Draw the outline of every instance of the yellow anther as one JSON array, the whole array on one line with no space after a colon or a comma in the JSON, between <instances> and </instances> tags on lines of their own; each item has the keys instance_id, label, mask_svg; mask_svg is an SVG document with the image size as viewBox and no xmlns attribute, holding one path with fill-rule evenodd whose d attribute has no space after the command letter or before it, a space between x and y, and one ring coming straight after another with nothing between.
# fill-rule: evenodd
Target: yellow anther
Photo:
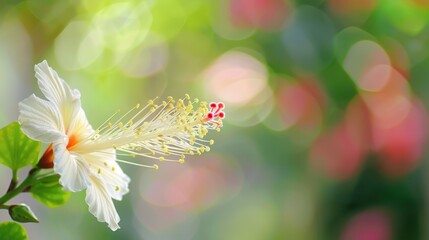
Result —
<instances>
[{"instance_id":1,"label":"yellow anther","mask_svg":"<svg viewBox=\"0 0 429 240\"><path fill-rule=\"evenodd\" d=\"M140 106L140 104L136 104L136 108L137 110Z\"/></svg>"},{"instance_id":2,"label":"yellow anther","mask_svg":"<svg viewBox=\"0 0 429 240\"><path fill-rule=\"evenodd\" d=\"M118 125L119 128L122 128L123 127L123 123L121 122L119 122Z\"/></svg>"},{"instance_id":3,"label":"yellow anther","mask_svg":"<svg viewBox=\"0 0 429 240\"><path fill-rule=\"evenodd\" d=\"M189 102L186 108L186 111L190 113L191 115L192 113L193 107L192 103Z\"/></svg>"},{"instance_id":4,"label":"yellow anther","mask_svg":"<svg viewBox=\"0 0 429 240\"><path fill-rule=\"evenodd\" d=\"M178 162L182 164L186 162L185 161L182 157L181 160L180 158Z\"/></svg>"},{"instance_id":5,"label":"yellow anther","mask_svg":"<svg viewBox=\"0 0 429 240\"><path fill-rule=\"evenodd\" d=\"M209 142L210 145L213 145L214 144L214 140L212 138Z\"/></svg>"},{"instance_id":6,"label":"yellow anther","mask_svg":"<svg viewBox=\"0 0 429 240\"><path fill-rule=\"evenodd\" d=\"M117 145L115 144L114 144L111 146L115 149L117 149Z\"/></svg>"},{"instance_id":7,"label":"yellow anther","mask_svg":"<svg viewBox=\"0 0 429 240\"><path fill-rule=\"evenodd\" d=\"M115 167L110 168L113 170L111 171L115 171Z\"/></svg>"},{"instance_id":8,"label":"yellow anther","mask_svg":"<svg viewBox=\"0 0 429 240\"><path fill-rule=\"evenodd\" d=\"M98 174L101 174L101 169L99 167L98 172Z\"/></svg>"},{"instance_id":9,"label":"yellow anther","mask_svg":"<svg viewBox=\"0 0 429 240\"><path fill-rule=\"evenodd\" d=\"M205 127L203 127L202 130L203 135L206 135L208 133L208 129Z\"/></svg>"},{"instance_id":10,"label":"yellow anther","mask_svg":"<svg viewBox=\"0 0 429 240\"><path fill-rule=\"evenodd\" d=\"M163 157L159 157L159 161L164 161L166 159Z\"/></svg>"},{"instance_id":11,"label":"yellow anther","mask_svg":"<svg viewBox=\"0 0 429 240\"><path fill-rule=\"evenodd\" d=\"M160 167L156 164L153 164L153 168L156 170L160 169L158 168Z\"/></svg>"},{"instance_id":12,"label":"yellow anther","mask_svg":"<svg viewBox=\"0 0 429 240\"><path fill-rule=\"evenodd\" d=\"M108 166L107 162L102 163L105 165L103 166Z\"/></svg>"}]
</instances>

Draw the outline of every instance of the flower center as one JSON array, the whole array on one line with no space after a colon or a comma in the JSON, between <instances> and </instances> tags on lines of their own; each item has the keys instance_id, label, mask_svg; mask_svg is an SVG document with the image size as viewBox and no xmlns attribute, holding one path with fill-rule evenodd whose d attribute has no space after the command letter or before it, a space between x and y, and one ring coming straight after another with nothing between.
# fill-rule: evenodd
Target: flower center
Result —
<instances>
[{"instance_id":1,"label":"flower center","mask_svg":"<svg viewBox=\"0 0 429 240\"><path fill-rule=\"evenodd\" d=\"M75 144L76 145L78 143L78 139L77 139L76 135L73 135L69 137L69 139L68 143L66 147L69 150L71 150Z\"/></svg>"},{"instance_id":2,"label":"flower center","mask_svg":"<svg viewBox=\"0 0 429 240\"><path fill-rule=\"evenodd\" d=\"M52 144L50 144L42 156L38 164L39 167L42 168L48 169L53 167L54 157L54 153L52 148ZM73 135L69 137L69 141L67 147L65 147L69 150L75 145L77 144L78 140L76 136L74 135Z\"/></svg>"}]
</instances>

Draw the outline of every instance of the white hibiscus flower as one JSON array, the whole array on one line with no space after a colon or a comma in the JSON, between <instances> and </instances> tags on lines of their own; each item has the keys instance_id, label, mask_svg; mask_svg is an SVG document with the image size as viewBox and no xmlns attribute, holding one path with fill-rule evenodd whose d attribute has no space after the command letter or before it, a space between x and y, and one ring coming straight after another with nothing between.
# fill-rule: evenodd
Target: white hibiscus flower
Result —
<instances>
[{"instance_id":1,"label":"white hibiscus flower","mask_svg":"<svg viewBox=\"0 0 429 240\"><path fill-rule=\"evenodd\" d=\"M40 163L42 167L51 167L52 158L54 171L60 175L60 182L65 190L75 192L86 189L86 201L89 206L89 210L99 221L106 222L112 230L118 230L120 218L111 199L121 200L123 195L127 193L130 180L117 163L122 162L140 166L158 169L158 164L149 165L117 159L117 150L123 155L135 157L137 155L162 161L184 162L185 154L200 154L209 150L208 145L213 144L213 140L203 140L209 129L220 130L224 116L223 103L211 103L209 111L206 103L201 102L198 109L194 110L193 106L198 100L191 101L188 95L183 99L176 101L170 97L158 105L151 99L145 107L136 106L122 116L116 118L117 112L97 129L91 127L81 106L80 93L77 89L72 90L45 61L35 66L36 75L39 87L46 99L39 98L33 94L19 103L19 120L23 132L32 139L51 144L46 151Z\"/></svg>"}]
</instances>

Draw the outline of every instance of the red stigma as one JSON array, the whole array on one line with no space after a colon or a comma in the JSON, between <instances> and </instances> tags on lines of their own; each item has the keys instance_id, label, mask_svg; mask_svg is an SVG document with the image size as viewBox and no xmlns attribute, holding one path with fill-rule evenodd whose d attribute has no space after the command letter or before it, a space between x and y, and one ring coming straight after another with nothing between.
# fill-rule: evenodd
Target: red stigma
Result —
<instances>
[{"instance_id":1,"label":"red stigma","mask_svg":"<svg viewBox=\"0 0 429 240\"><path fill-rule=\"evenodd\" d=\"M220 119L222 119L225 117L225 113L222 111L221 110L225 107L224 103L220 102L216 103L213 102L209 104L210 108L209 112L207 113L205 121L207 122L211 122L218 125L221 125L221 123Z\"/></svg>"}]
</instances>

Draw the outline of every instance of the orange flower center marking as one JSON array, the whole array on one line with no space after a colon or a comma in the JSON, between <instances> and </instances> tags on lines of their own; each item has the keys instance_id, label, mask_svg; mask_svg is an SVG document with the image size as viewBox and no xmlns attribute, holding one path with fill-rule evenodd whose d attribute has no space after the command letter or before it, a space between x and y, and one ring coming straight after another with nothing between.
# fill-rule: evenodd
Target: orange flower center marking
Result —
<instances>
[{"instance_id":1,"label":"orange flower center marking","mask_svg":"<svg viewBox=\"0 0 429 240\"><path fill-rule=\"evenodd\" d=\"M78 142L77 137L74 135L73 135L69 137L69 141L68 144L66 148L69 150Z\"/></svg>"},{"instance_id":2,"label":"orange flower center marking","mask_svg":"<svg viewBox=\"0 0 429 240\"><path fill-rule=\"evenodd\" d=\"M42 156L38 164L39 167L41 168L50 169L48 168L53 168L54 163L54 153L52 148L52 144L50 144ZM74 135L73 135L69 137L69 141L67 147L65 147L69 150L78 142L77 137Z\"/></svg>"}]
</instances>

